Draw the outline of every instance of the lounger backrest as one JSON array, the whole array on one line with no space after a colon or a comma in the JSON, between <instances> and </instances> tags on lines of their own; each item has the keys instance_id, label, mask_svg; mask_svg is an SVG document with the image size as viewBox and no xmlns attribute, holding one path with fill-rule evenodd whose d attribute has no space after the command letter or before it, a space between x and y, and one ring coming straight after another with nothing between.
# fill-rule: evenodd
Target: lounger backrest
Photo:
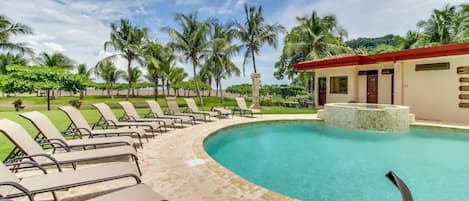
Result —
<instances>
[{"instance_id":1,"label":"lounger backrest","mask_svg":"<svg viewBox=\"0 0 469 201\"><path fill-rule=\"evenodd\" d=\"M134 106L131 102L127 101L121 101L117 103L123 108L123 109L127 116L132 117L138 119L140 118L138 113Z\"/></svg>"},{"instance_id":2,"label":"lounger backrest","mask_svg":"<svg viewBox=\"0 0 469 201\"><path fill-rule=\"evenodd\" d=\"M107 105L103 103L92 104L97 109L104 119L110 121L114 122L118 122L118 120L114 113L112 112L111 108Z\"/></svg>"},{"instance_id":3,"label":"lounger backrest","mask_svg":"<svg viewBox=\"0 0 469 201\"><path fill-rule=\"evenodd\" d=\"M242 109L248 109L245 101L244 98L238 97L235 98L235 99L239 108Z\"/></svg>"},{"instance_id":4,"label":"lounger backrest","mask_svg":"<svg viewBox=\"0 0 469 201\"><path fill-rule=\"evenodd\" d=\"M145 101L148 106L149 106L151 113L155 114L159 117L165 116L164 115L164 113L160 106L158 102L154 100L147 100Z\"/></svg>"},{"instance_id":5,"label":"lounger backrest","mask_svg":"<svg viewBox=\"0 0 469 201\"><path fill-rule=\"evenodd\" d=\"M0 120L0 131L4 133L16 146L19 149L24 153L28 155L41 154L46 154L46 153L42 148L29 134L21 125L17 123L7 119L4 119ZM43 161L47 161L47 159L43 158L36 158L38 159L34 161L40 162Z\"/></svg>"},{"instance_id":6,"label":"lounger backrest","mask_svg":"<svg viewBox=\"0 0 469 201\"><path fill-rule=\"evenodd\" d=\"M167 105L169 110L174 113L180 113L179 107L176 100L176 97L166 97Z\"/></svg>"},{"instance_id":7,"label":"lounger backrest","mask_svg":"<svg viewBox=\"0 0 469 201\"><path fill-rule=\"evenodd\" d=\"M69 118L76 128L84 128L90 130L92 130L90 126L85 118L78 109L72 106L62 106L58 108L66 113Z\"/></svg>"},{"instance_id":8,"label":"lounger backrest","mask_svg":"<svg viewBox=\"0 0 469 201\"><path fill-rule=\"evenodd\" d=\"M21 181L2 163L0 163L0 182L13 182L18 183ZM13 188L8 186L1 186L0 189L0 195L3 196L7 195Z\"/></svg>"},{"instance_id":9,"label":"lounger backrest","mask_svg":"<svg viewBox=\"0 0 469 201\"><path fill-rule=\"evenodd\" d=\"M190 98L186 98L184 99L187 105L192 112L199 112L198 108L194 100L195 99Z\"/></svg>"},{"instance_id":10,"label":"lounger backrest","mask_svg":"<svg viewBox=\"0 0 469 201\"><path fill-rule=\"evenodd\" d=\"M37 111L33 111L33 112L24 113L19 115L29 120L46 138L51 139L59 139L64 141L65 143L65 139L61 133L57 128L50 120L47 116Z\"/></svg>"}]
</instances>

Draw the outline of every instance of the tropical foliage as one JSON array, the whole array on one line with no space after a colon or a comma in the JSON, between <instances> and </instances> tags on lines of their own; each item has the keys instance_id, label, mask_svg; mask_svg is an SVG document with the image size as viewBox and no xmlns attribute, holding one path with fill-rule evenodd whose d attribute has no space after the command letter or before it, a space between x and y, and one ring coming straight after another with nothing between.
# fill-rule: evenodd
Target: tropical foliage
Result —
<instances>
[{"instance_id":1,"label":"tropical foliage","mask_svg":"<svg viewBox=\"0 0 469 201\"><path fill-rule=\"evenodd\" d=\"M128 100L131 91L133 80L134 80L132 72L133 74L132 62L136 61L142 64L143 62L141 55L141 50L144 46L148 36L148 32L147 28L139 28L135 26L127 19L121 19L119 24L112 23L111 26L110 40L105 42L104 47L105 51L106 50L113 48L117 53L104 59L106 60L111 60L119 58L124 58L127 62L127 74L128 88L126 98Z\"/></svg>"},{"instance_id":2,"label":"tropical foliage","mask_svg":"<svg viewBox=\"0 0 469 201\"><path fill-rule=\"evenodd\" d=\"M33 33L32 29L28 26L24 24L17 22L13 22L6 17L2 15L0 15L0 50L14 51L18 51L21 53L32 53L32 50L28 47L27 47L25 43L15 43L10 40L11 36L16 35L28 35Z\"/></svg>"}]
</instances>

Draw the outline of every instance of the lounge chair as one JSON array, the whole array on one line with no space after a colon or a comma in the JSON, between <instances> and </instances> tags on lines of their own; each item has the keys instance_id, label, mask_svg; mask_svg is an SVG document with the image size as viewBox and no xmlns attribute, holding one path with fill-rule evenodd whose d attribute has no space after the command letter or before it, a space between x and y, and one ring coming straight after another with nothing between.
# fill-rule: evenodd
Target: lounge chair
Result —
<instances>
[{"instance_id":1,"label":"lounge chair","mask_svg":"<svg viewBox=\"0 0 469 201\"><path fill-rule=\"evenodd\" d=\"M141 118L134 106L131 102L127 101L121 101L117 103L123 108L124 112L124 119L128 120L130 122L156 122L165 127L165 129L169 126L173 127L174 129L174 121L170 119L149 118Z\"/></svg>"},{"instance_id":2,"label":"lounge chair","mask_svg":"<svg viewBox=\"0 0 469 201\"><path fill-rule=\"evenodd\" d=\"M2 119L0 122L0 131L4 133L16 146L24 155L7 160L10 161L20 161L24 159L29 159L43 166L55 165L57 169L61 170L60 164L72 164L73 168L76 168L76 163L95 160L119 158L128 156L134 160L139 171L141 173L136 152L131 146L124 146L78 151L71 151L65 146L60 147L68 152L54 153L50 154L45 151L40 144L38 144L20 124L7 119ZM60 143L54 143L54 145L60 146Z\"/></svg>"},{"instance_id":3,"label":"lounge chair","mask_svg":"<svg viewBox=\"0 0 469 201\"><path fill-rule=\"evenodd\" d=\"M154 131L158 129L161 133L161 127L159 123L153 122L123 122L119 121L109 106L103 103L98 103L96 104L92 104L99 112L101 115L101 117L95 125L101 125L101 126L106 128L111 127L117 128L122 127L145 127L150 129L154 137Z\"/></svg>"},{"instance_id":4,"label":"lounge chair","mask_svg":"<svg viewBox=\"0 0 469 201\"><path fill-rule=\"evenodd\" d=\"M210 117L215 117L219 115L219 113L217 112L202 111L198 109L198 107L194 99L190 98L186 98L184 99L188 107L190 113L197 114L199 114L204 115L204 119L205 121L209 121L210 119Z\"/></svg>"},{"instance_id":5,"label":"lounge chair","mask_svg":"<svg viewBox=\"0 0 469 201\"><path fill-rule=\"evenodd\" d=\"M176 122L180 122L182 127L183 122L184 123L187 123L193 125L195 124L195 118L188 116L181 116L169 115L165 115L158 102L154 100L145 100L146 103L150 109L149 113L145 116L152 117L167 119L172 119Z\"/></svg>"},{"instance_id":6,"label":"lounge chair","mask_svg":"<svg viewBox=\"0 0 469 201\"><path fill-rule=\"evenodd\" d=\"M145 201L169 201L163 197L155 192L146 185L144 184L138 184L133 186L132 186L107 194L92 199L86 200L89 201L128 201L132 200Z\"/></svg>"},{"instance_id":7,"label":"lounge chair","mask_svg":"<svg viewBox=\"0 0 469 201\"><path fill-rule=\"evenodd\" d=\"M244 115L245 112L249 112L251 115L252 118L254 114L262 114L260 109L254 109L253 106L251 106L248 108L244 98L238 97L235 98L235 99L237 103L237 108L235 108L235 112L236 110L240 111L240 114L243 115Z\"/></svg>"},{"instance_id":8,"label":"lounge chair","mask_svg":"<svg viewBox=\"0 0 469 201\"><path fill-rule=\"evenodd\" d=\"M176 97L166 97L166 100L168 108L170 114L176 116L188 116L193 118L196 120L204 121L205 120L205 116L200 114L195 114L185 113L181 112L176 100Z\"/></svg>"},{"instance_id":9,"label":"lounge chair","mask_svg":"<svg viewBox=\"0 0 469 201\"><path fill-rule=\"evenodd\" d=\"M221 117L225 117L225 118L230 115L232 115L232 111L224 108L218 107L212 107L212 109L211 110L218 113L219 118Z\"/></svg>"},{"instance_id":10,"label":"lounge chair","mask_svg":"<svg viewBox=\"0 0 469 201\"><path fill-rule=\"evenodd\" d=\"M30 112L21 114L19 115L30 121L39 131L38 135L42 136L49 142L56 142L61 143L70 149L77 147L80 147L84 149L88 147L104 146L115 146L130 145L135 147L134 143L132 138L127 136L115 137L98 138L78 139L73 139L67 140L55 126L50 120L47 116L37 111Z\"/></svg>"},{"instance_id":11,"label":"lounge chair","mask_svg":"<svg viewBox=\"0 0 469 201\"><path fill-rule=\"evenodd\" d=\"M145 137L148 142L148 136L143 128L126 128L110 129L94 130L88 123L85 118L80 112L79 110L72 106L60 106L59 110L63 111L68 117L72 123L71 123L70 127L79 134L80 138L83 136L88 136L93 139L96 136L106 136L104 137L111 136L136 136L139 141L141 146L143 145L141 138Z\"/></svg>"},{"instance_id":12,"label":"lounge chair","mask_svg":"<svg viewBox=\"0 0 469 201\"><path fill-rule=\"evenodd\" d=\"M19 178L11 172L7 166L2 163L0 165L0 200L26 196L33 201L35 196L42 193L52 193L54 197L54 201L58 199L54 191L62 190L66 190L73 187L83 186L103 182L126 178L134 178L138 184L142 182L141 181L135 168L130 163L122 162L118 163L115 163L70 171L48 173L44 167L36 163L34 164L36 168L40 169L45 174ZM137 197L139 195L133 195Z\"/></svg>"}]
</instances>

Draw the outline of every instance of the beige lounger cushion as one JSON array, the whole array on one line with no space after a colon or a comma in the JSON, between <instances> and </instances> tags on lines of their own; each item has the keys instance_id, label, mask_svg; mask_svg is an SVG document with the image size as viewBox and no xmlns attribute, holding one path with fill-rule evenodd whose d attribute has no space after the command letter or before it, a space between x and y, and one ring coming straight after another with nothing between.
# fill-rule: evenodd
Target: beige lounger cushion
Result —
<instances>
[{"instance_id":1,"label":"beige lounger cushion","mask_svg":"<svg viewBox=\"0 0 469 201\"><path fill-rule=\"evenodd\" d=\"M117 103L121 106L126 114L130 117L134 118L135 121L140 122L164 122L165 125L170 125L174 124L174 121L170 119L152 118L141 118L134 106L131 102L127 101L121 101Z\"/></svg>"},{"instance_id":2,"label":"beige lounger cushion","mask_svg":"<svg viewBox=\"0 0 469 201\"><path fill-rule=\"evenodd\" d=\"M65 142L69 146L73 147L80 146L94 145L107 144L114 144L119 143L119 145L123 145L127 144L129 145L133 145L133 140L129 137L122 137L102 138L86 139L66 140L57 128L48 117L41 113L37 111L29 112L19 115L25 118L32 122L37 129L48 139L59 139Z\"/></svg>"},{"instance_id":3,"label":"beige lounger cushion","mask_svg":"<svg viewBox=\"0 0 469 201\"><path fill-rule=\"evenodd\" d=\"M135 149L130 146L120 146L118 147L112 147L101 149L96 149L80 151L76 151L60 153L52 154L53 157L61 163L74 162L78 161L93 160L107 158L116 157L119 155L126 156L130 154L135 155L136 155L136 153Z\"/></svg>"},{"instance_id":4,"label":"beige lounger cushion","mask_svg":"<svg viewBox=\"0 0 469 201\"><path fill-rule=\"evenodd\" d=\"M164 113L157 101L153 100L147 100L145 101L149 107L151 112L159 117L166 118L172 118L181 120L183 122L192 122L193 118L189 116L183 116L165 115Z\"/></svg>"},{"instance_id":5,"label":"beige lounger cushion","mask_svg":"<svg viewBox=\"0 0 469 201\"><path fill-rule=\"evenodd\" d=\"M192 112L197 113L202 113L207 114L212 117L218 116L219 114L218 112L202 111L198 109L198 107L195 102L194 99L190 98L186 98L184 99L187 105Z\"/></svg>"},{"instance_id":6,"label":"beige lounger cushion","mask_svg":"<svg viewBox=\"0 0 469 201\"><path fill-rule=\"evenodd\" d=\"M22 178L19 183L31 191L37 191L42 189L53 188L57 187L70 185L113 177L117 177L123 175L134 175L138 177L138 173L135 167L131 164L127 162L118 162L120 163L115 163L86 168L74 170L59 172L53 172L43 175L39 175L28 177ZM20 192L16 190L12 190L7 194L13 194Z\"/></svg>"},{"instance_id":7,"label":"beige lounger cushion","mask_svg":"<svg viewBox=\"0 0 469 201\"><path fill-rule=\"evenodd\" d=\"M130 187L97 197L89 200L87 201L129 201L133 200L138 201L165 201L167 200L144 184L139 184L134 186Z\"/></svg>"}]
</instances>

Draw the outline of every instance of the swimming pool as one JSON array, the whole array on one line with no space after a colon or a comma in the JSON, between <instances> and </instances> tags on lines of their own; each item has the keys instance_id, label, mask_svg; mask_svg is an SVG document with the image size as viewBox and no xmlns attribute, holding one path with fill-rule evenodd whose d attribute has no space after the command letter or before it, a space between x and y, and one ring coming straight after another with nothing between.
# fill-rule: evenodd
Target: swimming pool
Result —
<instances>
[{"instance_id":1,"label":"swimming pool","mask_svg":"<svg viewBox=\"0 0 469 201\"><path fill-rule=\"evenodd\" d=\"M440 131L413 129L397 135L379 132L363 131L336 128L328 126L320 122L305 121L275 122L248 124L229 128L220 131L206 139L204 147L208 154L225 167L252 182L274 191L302 200L361 201L397 201L401 200L399 192L384 176L389 170L393 170L405 181L411 190L416 201L440 200L451 201L469 200L469 135L446 133Z\"/></svg>"}]
</instances>

